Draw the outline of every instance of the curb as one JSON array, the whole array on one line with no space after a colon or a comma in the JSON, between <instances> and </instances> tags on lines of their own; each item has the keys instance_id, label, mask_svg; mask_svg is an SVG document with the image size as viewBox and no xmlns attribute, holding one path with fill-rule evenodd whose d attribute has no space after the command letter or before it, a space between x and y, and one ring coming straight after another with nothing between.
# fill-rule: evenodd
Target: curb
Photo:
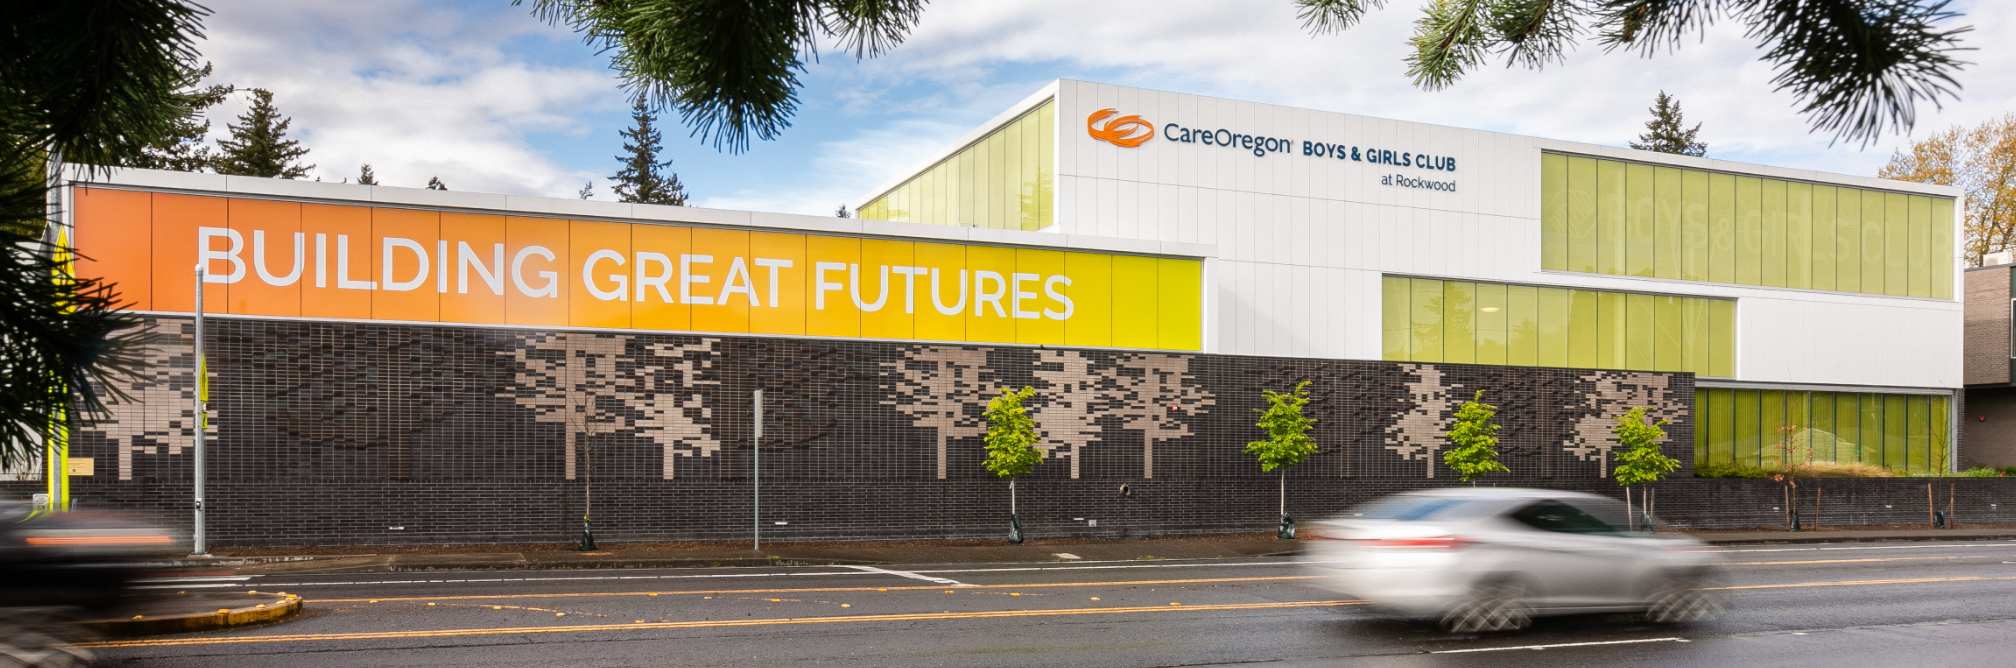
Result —
<instances>
[{"instance_id":1,"label":"curb","mask_svg":"<svg viewBox=\"0 0 2016 668\"><path fill-rule=\"evenodd\" d=\"M1720 538L1701 538L1704 542L1714 545L1749 545L1882 542L1919 542L2016 540L2016 532L1972 534L1958 534L1922 533L1883 535L1849 535L1808 532L1794 533L1788 532L1782 535L1770 535Z\"/></svg>"},{"instance_id":2,"label":"curb","mask_svg":"<svg viewBox=\"0 0 2016 668\"><path fill-rule=\"evenodd\" d=\"M79 625L107 637L126 637L217 630L283 620L298 614L303 606L302 599L295 595L289 595L272 603L234 609L223 609L213 612L179 615L79 622Z\"/></svg>"}]
</instances>

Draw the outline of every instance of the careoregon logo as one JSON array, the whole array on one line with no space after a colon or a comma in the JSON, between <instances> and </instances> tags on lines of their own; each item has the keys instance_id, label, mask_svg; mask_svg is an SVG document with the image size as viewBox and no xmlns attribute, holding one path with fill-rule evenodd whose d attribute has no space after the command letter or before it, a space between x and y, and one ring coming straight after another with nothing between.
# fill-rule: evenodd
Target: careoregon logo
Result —
<instances>
[{"instance_id":1,"label":"careoregon logo","mask_svg":"<svg viewBox=\"0 0 2016 668\"><path fill-rule=\"evenodd\" d=\"M1116 109L1099 110L1088 117L1087 127L1088 133L1091 137L1122 147L1137 147L1155 136L1153 125L1137 115L1128 115L1108 120L1101 126L1099 122L1118 113ZM1141 133L1135 134L1138 129Z\"/></svg>"}]
</instances>

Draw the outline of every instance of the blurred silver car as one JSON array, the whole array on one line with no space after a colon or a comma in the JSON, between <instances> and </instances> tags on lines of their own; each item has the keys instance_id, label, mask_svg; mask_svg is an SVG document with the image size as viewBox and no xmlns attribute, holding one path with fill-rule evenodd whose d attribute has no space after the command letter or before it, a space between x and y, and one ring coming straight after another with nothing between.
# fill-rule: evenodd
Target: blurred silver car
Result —
<instances>
[{"instance_id":1,"label":"blurred silver car","mask_svg":"<svg viewBox=\"0 0 2016 668\"><path fill-rule=\"evenodd\" d=\"M1302 564L1326 586L1395 614L1437 617L1450 632L1508 631L1524 628L1540 615L1641 611L1657 622L1683 622L1713 619L1723 612L1720 596L1704 587L1711 579L1711 569L1722 561L1718 549L1653 523L1631 522L1625 505L1615 500L1583 493L1531 489L1457 488L1396 494L1306 528Z\"/></svg>"}]
</instances>

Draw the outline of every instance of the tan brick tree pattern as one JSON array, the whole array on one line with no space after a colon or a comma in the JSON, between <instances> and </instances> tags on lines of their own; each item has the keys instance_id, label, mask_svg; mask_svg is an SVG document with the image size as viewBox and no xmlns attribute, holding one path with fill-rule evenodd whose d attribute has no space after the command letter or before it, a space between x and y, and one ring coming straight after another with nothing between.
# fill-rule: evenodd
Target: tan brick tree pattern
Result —
<instances>
[{"instance_id":1,"label":"tan brick tree pattern","mask_svg":"<svg viewBox=\"0 0 2016 668\"><path fill-rule=\"evenodd\" d=\"M108 415L77 431L102 436L112 443L116 451L118 480L133 480L134 454L156 454L181 455L185 449L193 447L194 431L195 368L193 322L153 318L145 327L141 356L144 366L138 375L121 381L121 390L129 397L122 401L105 392ZM213 409L207 434L215 435L216 414Z\"/></svg>"},{"instance_id":2,"label":"tan brick tree pattern","mask_svg":"<svg viewBox=\"0 0 2016 668\"><path fill-rule=\"evenodd\" d=\"M593 436L629 432L648 438L662 446L662 479L674 478L676 455L712 457L721 447L707 426L713 417L709 399L719 382L706 377L713 362L710 355L719 339L705 339L693 345L652 344L646 356L630 352L636 337L561 333L527 337L524 344L510 353L519 366L516 390L502 395L533 411L535 421L564 425L565 479L577 478L577 453ZM626 408L638 415L634 419L618 408Z\"/></svg>"},{"instance_id":3,"label":"tan brick tree pattern","mask_svg":"<svg viewBox=\"0 0 2016 668\"><path fill-rule=\"evenodd\" d=\"M1613 372L1598 372L1581 378L1594 384L1596 390L1584 396L1581 405L1589 411L1576 420L1570 437L1562 443L1563 449L1583 461L1597 461L1597 477L1607 477L1609 473L1608 456L1620 446L1612 431L1617 418L1637 406L1648 406L1647 418L1655 422L1661 419L1683 420L1689 413L1688 404L1675 398L1669 384L1671 376L1653 373ZM1661 444L1670 442L1670 435L1659 440Z\"/></svg>"},{"instance_id":4,"label":"tan brick tree pattern","mask_svg":"<svg viewBox=\"0 0 2016 668\"><path fill-rule=\"evenodd\" d=\"M1190 435L1190 426L1178 416L1195 416L1216 403L1214 396L1200 385L1190 371L1190 356L1122 353L1114 355L1111 364L1099 364L1077 351L1040 351L1035 376L1047 384L1042 394L1046 401L1035 415L1047 438L1039 448L1052 455L1070 458L1072 479L1080 477L1080 460L1085 448L1099 439L1103 429L1096 422L1103 416L1119 417L1123 428L1143 431L1143 478L1153 478L1155 443Z\"/></svg>"},{"instance_id":5,"label":"tan brick tree pattern","mask_svg":"<svg viewBox=\"0 0 2016 668\"><path fill-rule=\"evenodd\" d=\"M1444 434L1454 417L1448 413L1453 403L1450 397L1451 386L1445 385L1443 373L1432 365L1420 364L1404 364L1400 366L1418 380L1407 383L1408 399L1413 405L1411 409L1395 414L1396 422L1384 430L1388 435L1385 448L1394 452L1406 460L1421 460L1426 462L1426 477L1435 478L1436 453L1447 444Z\"/></svg>"},{"instance_id":6,"label":"tan brick tree pattern","mask_svg":"<svg viewBox=\"0 0 2016 668\"><path fill-rule=\"evenodd\" d=\"M936 442L936 478L947 478L947 450L949 440L978 436L985 433L986 425L978 411L969 411L969 407L984 407L989 386L982 384L989 349L930 346L905 348L903 361L881 363L885 377L892 380L883 387L892 392L892 398L879 402L909 416L913 426L933 429Z\"/></svg>"}]
</instances>

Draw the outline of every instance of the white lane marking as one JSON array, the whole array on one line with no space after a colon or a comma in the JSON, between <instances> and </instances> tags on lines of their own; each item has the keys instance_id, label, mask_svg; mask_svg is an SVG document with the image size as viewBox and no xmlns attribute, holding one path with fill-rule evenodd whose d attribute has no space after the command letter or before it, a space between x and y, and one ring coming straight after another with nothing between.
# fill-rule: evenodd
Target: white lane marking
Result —
<instances>
[{"instance_id":1,"label":"white lane marking","mask_svg":"<svg viewBox=\"0 0 2016 668\"><path fill-rule=\"evenodd\" d=\"M450 584L473 583L632 580L671 580L680 579L820 576L827 575L860 575L859 571L839 572L732 574L680 575L652 576L594 576L522 578L452 579L307 582L278 583L270 582L260 586L275 587L345 586L354 585L422 584ZM146 585L134 587L142 589L199 588L234 587L240 585L228 584L192 584L188 585Z\"/></svg>"},{"instance_id":2,"label":"white lane marking","mask_svg":"<svg viewBox=\"0 0 2016 668\"><path fill-rule=\"evenodd\" d=\"M1650 643L1659 642L1676 642L1685 643L1690 641L1682 638L1674 637L1663 638L1586 642L1487 648L1433 651L1428 653L1465 653L1522 650L1541 650L1571 647Z\"/></svg>"},{"instance_id":3,"label":"white lane marking","mask_svg":"<svg viewBox=\"0 0 2016 668\"><path fill-rule=\"evenodd\" d=\"M1775 552L1812 551L1871 550L1888 549L1941 549L1976 548L2016 547L2009 545L1973 543L1975 544L1918 545L1870 546L1847 547L1803 548L1734 549L1724 549L1724 553L1752 553Z\"/></svg>"},{"instance_id":4,"label":"white lane marking","mask_svg":"<svg viewBox=\"0 0 2016 668\"><path fill-rule=\"evenodd\" d=\"M942 585L963 587L972 586L954 580L923 575L916 572L890 570L870 566L854 565L842 566L864 572L892 575L905 578L927 581Z\"/></svg>"},{"instance_id":5,"label":"white lane marking","mask_svg":"<svg viewBox=\"0 0 2016 668\"><path fill-rule=\"evenodd\" d=\"M155 577L143 578L143 582L241 582L260 576L245 575L241 576L196 576L174 577Z\"/></svg>"}]
</instances>

